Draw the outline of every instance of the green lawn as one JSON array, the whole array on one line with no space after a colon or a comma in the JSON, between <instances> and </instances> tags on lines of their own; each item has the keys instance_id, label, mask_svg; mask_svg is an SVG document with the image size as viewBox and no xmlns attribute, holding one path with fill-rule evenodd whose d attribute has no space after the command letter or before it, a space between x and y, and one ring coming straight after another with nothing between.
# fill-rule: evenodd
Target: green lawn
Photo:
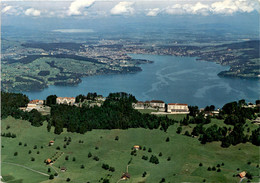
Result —
<instances>
[{"instance_id":1,"label":"green lawn","mask_svg":"<svg viewBox=\"0 0 260 183\"><path fill-rule=\"evenodd\" d=\"M94 183L99 182L100 178L105 178L108 174L112 175L110 179L112 183L117 182L125 171L128 163L132 157L129 169L131 177L127 182L132 183L144 182L153 183L158 183L163 178L168 182L202 182L205 178L207 182L224 182L235 183L239 182L239 178L232 176L243 170L249 171L255 175L259 175L259 168L255 168L259 163L259 148L249 143L232 146L229 149L221 148L219 142L203 145L195 138L188 137L183 135L176 134L176 129L178 124L171 126L166 133L160 130L139 129L117 130L94 130L83 135L74 133L63 132L61 135L56 135L52 132L47 132L46 123L41 127L32 127L29 122L10 118L2 120L2 132L9 132L17 134L17 138L12 138L2 137L2 176L10 181L22 182L38 182L50 183L48 182L60 183L65 182L68 177L75 183L89 182ZM55 162L53 166L60 174L53 180L48 180L48 177L21 167L3 163L5 162L14 163L25 166L38 171L49 174L47 171L50 166L44 164L44 160L53 156L56 152L64 154ZM143 155L147 156L156 155L160 163L156 165L142 159ZM146 151L141 150L137 152L137 156L130 155L131 149L135 145L146 146ZM223 162L224 164L221 168L221 172L211 171L206 171L209 166L215 166ZM115 172L110 172L101 168L103 163L109 164L110 166L115 167ZM71 143L64 148L64 137L71 137ZM59 170L58 166L64 166L68 169L64 173ZM55 140L54 146L48 146L49 140ZM93 160L93 156L98 156L100 161ZM145 170L147 173L146 177L141 177ZM164 141L167 137L171 138L169 142ZM89 151L93 155L90 159L88 156ZM115 136L119 136L119 141L115 140ZM13 156L15 152L19 152L17 156ZM170 161L166 161L168 157L172 157ZM200 162L204 165L202 167L198 166ZM81 169L80 165L84 165L85 169ZM148 152L148 148L152 149L151 153ZM161 151L162 157L157 156ZM80 144L79 139L85 142ZM52 168L50 173L55 174ZM259 182L257 178L252 181ZM33 149L36 144L38 149ZM69 160L64 160L67 155ZM32 156L36 161L31 161ZM74 156L77 161L72 161ZM20 141L23 145L18 145ZM59 146L60 150L55 149ZM247 165L250 160L251 164ZM5 128L9 125L9 129ZM23 146L26 142L27 146ZM27 153L31 150L31 154ZM238 172L237 168L241 169Z\"/></svg>"}]
</instances>

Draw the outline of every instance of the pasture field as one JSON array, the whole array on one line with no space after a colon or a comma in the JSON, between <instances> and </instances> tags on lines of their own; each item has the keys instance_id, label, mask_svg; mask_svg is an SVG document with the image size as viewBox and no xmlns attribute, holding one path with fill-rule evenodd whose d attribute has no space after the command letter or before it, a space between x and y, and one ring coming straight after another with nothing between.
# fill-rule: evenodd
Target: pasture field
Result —
<instances>
[{"instance_id":1,"label":"pasture field","mask_svg":"<svg viewBox=\"0 0 260 183\"><path fill-rule=\"evenodd\" d=\"M246 171L250 172L255 176L251 182L259 182L259 147L255 146L250 143L241 144L227 148L222 148L219 142L208 143L205 145L200 144L197 138L188 137L181 134L177 134L176 130L179 124L175 124L168 129L166 133L160 130L139 129L117 130L93 130L85 134L69 133L65 131L60 135L53 134L53 127L50 132L47 132L47 122L41 127L32 127L29 122L8 117L1 122L2 133L10 132L16 134L17 138L2 137L2 149L1 156L2 166L1 173L4 182L48 183L61 183L66 182L67 178L70 178L70 182L81 183L85 182L95 183L102 182L107 177L111 183L119 182L138 183L144 182L151 183L158 183L164 178L166 183L185 182L201 182L205 179L206 182L220 182L237 183L241 180L235 175L242 171ZM121 176L126 170L129 163L128 172L132 177L126 181L119 181ZM133 145L140 145L147 150L137 150L135 155L131 155ZM159 164L154 164L149 161L151 155L155 155L159 160ZM208 167L216 166L220 164L220 172L214 171L207 171ZM114 172L109 171L102 168L103 163L115 168ZM56 160L52 166L44 164L44 161L49 158ZM49 180L49 174L59 173L53 180ZM66 172L61 172L60 167L66 167ZM48 145L51 140L55 141L53 146ZM97 161L93 159L96 155L100 159ZM148 156L148 160L141 159L144 156ZM165 142L167 137L169 137L169 142ZM145 177L142 176L145 171L147 173ZM150 147L152 152L147 152ZM92 157L87 157L90 152ZM47 172L49 167L52 172ZM118 140L114 139L118 136ZM162 152L162 156L158 155ZM198 165L202 162L202 166Z\"/></svg>"}]
</instances>

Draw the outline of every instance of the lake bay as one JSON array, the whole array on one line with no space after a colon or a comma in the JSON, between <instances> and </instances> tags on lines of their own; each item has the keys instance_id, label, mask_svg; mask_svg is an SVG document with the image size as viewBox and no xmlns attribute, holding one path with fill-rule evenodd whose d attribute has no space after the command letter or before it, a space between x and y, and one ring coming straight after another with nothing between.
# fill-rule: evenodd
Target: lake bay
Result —
<instances>
[{"instance_id":1,"label":"lake bay","mask_svg":"<svg viewBox=\"0 0 260 183\"><path fill-rule=\"evenodd\" d=\"M85 95L89 92L96 92L105 96L112 92L125 92L133 94L139 101L151 100L155 99L164 101L167 103L186 103L189 105L197 105L200 107L213 104L217 107L222 107L225 103L237 100L244 99L248 102L255 102L255 100L259 99L260 87L259 80L248 80L236 78L222 78L217 75L220 71L229 70L229 66L222 66L215 63L203 61L196 61L196 58L192 57L181 57L161 55L130 54L131 57L137 59L145 59L153 61L155 62L152 64L146 64L140 65L143 71L133 74L101 75L82 78L82 82L77 86L50 86L42 91L38 92L22 92L27 95L28 95L30 99L46 99L47 96L54 94L61 97L75 97L79 94L83 94Z\"/></svg>"}]
</instances>

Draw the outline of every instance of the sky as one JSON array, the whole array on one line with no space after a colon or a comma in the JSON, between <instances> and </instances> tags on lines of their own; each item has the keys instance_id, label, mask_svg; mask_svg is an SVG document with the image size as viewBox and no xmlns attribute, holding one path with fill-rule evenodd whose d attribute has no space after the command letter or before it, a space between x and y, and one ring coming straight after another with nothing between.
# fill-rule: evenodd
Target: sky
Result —
<instances>
[{"instance_id":1,"label":"sky","mask_svg":"<svg viewBox=\"0 0 260 183\"><path fill-rule=\"evenodd\" d=\"M147 0L129 0L125 1L111 0L77 0L71 1L67 0L63 1L59 0L54 1L50 0L46 1L42 0L34 1L27 1L19 0L15 1L7 0L2 0L1 7L1 13L2 17L11 16L36 17L45 17L66 18L70 17L79 18L92 18L97 17L120 16L144 16L153 17L163 15L175 16L178 15L193 15L210 16L214 15L231 16L241 13L245 13L260 12L260 0L187 0Z\"/></svg>"}]
</instances>

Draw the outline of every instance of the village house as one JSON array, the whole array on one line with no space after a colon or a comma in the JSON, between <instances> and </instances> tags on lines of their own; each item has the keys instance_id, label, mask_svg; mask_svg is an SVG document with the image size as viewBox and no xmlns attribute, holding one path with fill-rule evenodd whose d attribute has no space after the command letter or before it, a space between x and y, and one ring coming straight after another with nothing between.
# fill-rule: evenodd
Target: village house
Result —
<instances>
[{"instance_id":1,"label":"village house","mask_svg":"<svg viewBox=\"0 0 260 183\"><path fill-rule=\"evenodd\" d=\"M45 162L47 165L52 164L54 162L50 159L46 159Z\"/></svg>"},{"instance_id":2,"label":"village house","mask_svg":"<svg viewBox=\"0 0 260 183\"><path fill-rule=\"evenodd\" d=\"M50 146L54 145L54 141L52 139L49 143L49 147Z\"/></svg>"},{"instance_id":3,"label":"village house","mask_svg":"<svg viewBox=\"0 0 260 183\"><path fill-rule=\"evenodd\" d=\"M123 173L123 175L121 177L122 180L125 180L130 179L130 174L128 173Z\"/></svg>"},{"instance_id":4,"label":"village house","mask_svg":"<svg viewBox=\"0 0 260 183\"><path fill-rule=\"evenodd\" d=\"M25 111L29 111L28 112L34 109L39 110L41 110L44 106L43 107L44 101L45 100L31 100L27 105L26 109L25 110Z\"/></svg>"},{"instance_id":5,"label":"village house","mask_svg":"<svg viewBox=\"0 0 260 183\"><path fill-rule=\"evenodd\" d=\"M67 168L65 167L61 167L60 170L62 172L66 172L67 170Z\"/></svg>"},{"instance_id":6,"label":"village house","mask_svg":"<svg viewBox=\"0 0 260 183\"><path fill-rule=\"evenodd\" d=\"M176 113L181 114L189 114L189 109L187 104L173 103L169 103L167 106L167 112L169 113L178 114Z\"/></svg>"},{"instance_id":7,"label":"village house","mask_svg":"<svg viewBox=\"0 0 260 183\"><path fill-rule=\"evenodd\" d=\"M150 105L151 107L159 109L159 111L165 111L165 103L163 101L159 100L152 100L151 102L150 100Z\"/></svg>"},{"instance_id":8,"label":"village house","mask_svg":"<svg viewBox=\"0 0 260 183\"><path fill-rule=\"evenodd\" d=\"M75 101L75 98L73 97L57 97L56 99L56 103L59 104L74 105Z\"/></svg>"},{"instance_id":9,"label":"village house","mask_svg":"<svg viewBox=\"0 0 260 183\"><path fill-rule=\"evenodd\" d=\"M140 146L139 145L135 145L134 148L136 150L140 150Z\"/></svg>"},{"instance_id":10,"label":"village house","mask_svg":"<svg viewBox=\"0 0 260 183\"><path fill-rule=\"evenodd\" d=\"M240 173L239 172L239 177L242 178L244 178L246 176L246 172L244 171Z\"/></svg>"}]
</instances>

